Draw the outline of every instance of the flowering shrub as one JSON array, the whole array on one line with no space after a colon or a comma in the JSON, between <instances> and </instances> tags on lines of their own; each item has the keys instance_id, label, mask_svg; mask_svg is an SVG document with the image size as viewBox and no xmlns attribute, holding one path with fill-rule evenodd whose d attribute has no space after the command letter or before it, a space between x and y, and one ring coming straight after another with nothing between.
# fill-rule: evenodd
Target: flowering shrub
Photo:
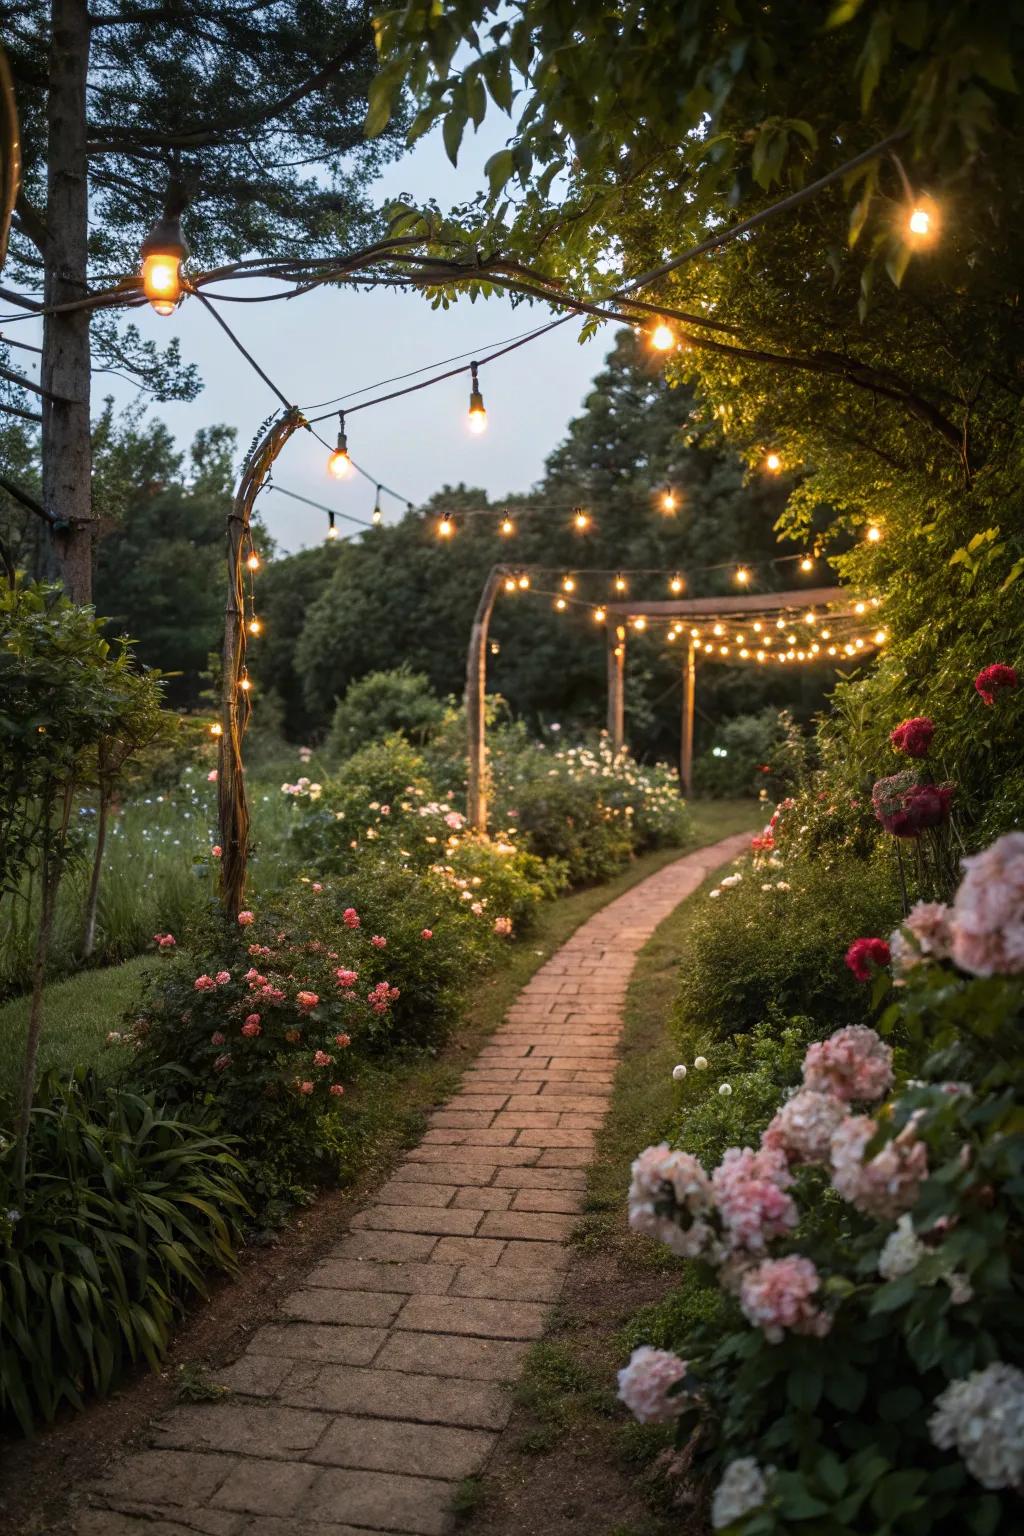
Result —
<instances>
[{"instance_id":1,"label":"flowering shrub","mask_svg":"<svg viewBox=\"0 0 1024 1536\"><path fill-rule=\"evenodd\" d=\"M641 1355L626 1370L622 1396L659 1422L674 1414L693 1466L712 1487L711 1524L742 1536L815 1530L833 1536L924 1536L931 1532L1007 1533L1020 1527L1024 1464L1024 1305L1014 1264L1024 1236L1024 1070L1019 1049L1024 993L1012 950L986 943L983 975L918 946L912 929L902 936L915 955L875 1030L847 1027L806 1050L801 1077L762 1130L759 1146L726 1148L716 1168L695 1157L685 1119L682 1149L651 1148L637 1159L629 1201L633 1225L691 1254L704 1284L715 1288L720 1304ZM980 909L974 880L988 892L979 919L988 935L1021 905L1015 883L1022 834L971 860L947 921L948 931ZM896 1065L884 1035L895 1035L917 1075L893 1085ZM931 913L917 928L930 945L937 925ZM663 1358L672 1344L678 1363Z\"/></svg>"}]
</instances>

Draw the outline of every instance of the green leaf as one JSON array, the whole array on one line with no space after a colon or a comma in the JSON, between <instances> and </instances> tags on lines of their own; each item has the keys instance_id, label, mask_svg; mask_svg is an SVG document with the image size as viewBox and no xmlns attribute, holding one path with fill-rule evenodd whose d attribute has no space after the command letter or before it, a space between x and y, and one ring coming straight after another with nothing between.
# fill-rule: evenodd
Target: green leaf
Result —
<instances>
[{"instance_id":1,"label":"green leaf","mask_svg":"<svg viewBox=\"0 0 1024 1536\"><path fill-rule=\"evenodd\" d=\"M514 170L514 160L511 148L503 148L490 157L486 163L484 169L489 181L491 197L495 196L509 180Z\"/></svg>"},{"instance_id":2,"label":"green leaf","mask_svg":"<svg viewBox=\"0 0 1024 1536\"><path fill-rule=\"evenodd\" d=\"M458 154L467 120L467 113L465 109L453 107L444 118L442 129L443 142L447 156L453 166L457 166Z\"/></svg>"}]
</instances>

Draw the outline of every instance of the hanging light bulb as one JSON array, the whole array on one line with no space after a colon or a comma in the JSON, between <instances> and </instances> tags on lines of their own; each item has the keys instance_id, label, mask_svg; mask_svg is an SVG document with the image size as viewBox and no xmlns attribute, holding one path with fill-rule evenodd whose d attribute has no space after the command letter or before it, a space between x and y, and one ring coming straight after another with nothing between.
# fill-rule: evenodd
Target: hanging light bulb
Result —
<instances>
[{"instance_id":1,"label":"hanging light bulb","mask_svg":"<svg viewBox=\"0 0 1024 1536\"><path fill-rule=\"evenodd\" d=\"M567 607L567 601L562 597L556 597L554 604L555 609L559 611L565 611Z\"/></svg>"},{"instance_id":2,"label":"hanging light bulb","mask_svg":"<svg viewBox=\"0 0 1024 1536\"><path fill-rule=\"evenodd\" d=\"M745 586L749 584L751 577L749 569L741 565L735 572L735 580L738 585Z\"/></svg>"},{"instance_id":3,"label":"hanging light bulb","mask_svg":"<svg viewBox=\"0 0 1024 1536\"><path fill-rule=\"evenodd\" d=\"M497 656L500 652L500 642L493 640L490 643L490 651L492 655Z\"/></svg>"},{"instance_id":4,"label":"hanging light bulb","mask_svg":"<svg viewBox=\"0 0 1024 1536\"><path fill-rule=\"evenodd\" d=\"M518 585L521 590L527 590L530 586L530 576L526 573L522 573L518 578Z\"/></svg>"},{"instance_id":5,"label":"hanging light bulb","mask_svg":"<svg viewBox=\"0 0 1024 1536\"><path fill-rule=\"evenodd\" d=\"M676 573L672 577L669 584L670 590L673 594L678 594L682 592L684 587L684 581L680 574Z\"/></svg>"},{"instance_id":6,"label":"hanging light bulb","mask_svg":"<svg viewBox=\"0 0 1024 1536\"><path fill-rule=\"evenodd\" d=\"M870 525L866 531L866 538L868 542L875 543L879 542L882 537L881 529L876 525Z\"/></svg>"},{"instance_id":7,"label":"hanging light bulb","mask_svg":"<svg viewBox=\"0 0 1024 1536\"><path fill-rule=\"evenodd\" d=\"M804 616L804 620L805 624L813 626L816 622L816 615L812 610L808 610Z\"/></svg>"},{"instance_id":8,"label":"hanging light bulb","mask_svg":"<svg viewBox=\"0 0 1024 1536\"><path fill-rule=\"evenodd\" d=\"M182 235L179 214L169 217L165 215L154 223L141 246L143 291L152 308L160 315L166 317L173 313L183 294L180 268L190 251Z\"/></svg>"},{"instance_id":9,"label":"hanging light bulb","mask_svg":"<svg viewBox=\"0 0 1024 1536\"><path fill-rule=\"evenodd\" d=\"M744 659L748 659L750 654L748 649L742 647L739 652L740 657Z\"/></svg>"},{"instance_id":10,"label":"hanging light bulb","mask_svg":"<svg viewBox=\"0 0 1024 1536\"><path fill-rule=\"evenodd\" d=\"M701 633L699 628L691 628L690 633L691 638L695 639L699 639Z\"/></svg>"},{"instance_id":11,"label":"hanging light bulb","mask_svg":"<svg viewBox=\"0 0 1024 1536\"><path fill-rule=\"evenodd\" d=\"M515 578L511 576L505 577L504 586L505 591L509 593L514 593L517 589L517 583Z\"/></svg>"},{"instance_id":12,"label":"hanging light bulb","mask_svg":"<svg viewBox=\"0 0 1024 1536\"><path fill-rule=\"evenodd\" d=\"M604 623L606 619L606 612L604 608L599 606L593 610L593 618L596 623Z\"/></svg>"},{"instance_id":13,"label":"hanging light bulb","mask_svg":"<svg viewBox=\"0 0 1024 1536\"><path fill-rule=\"evenodd\" d=\"M729 648L727 645L723 645L719 648L721 656L729 656Z\"/></svg>"},{"instance_id":14,"label":"hanging light bulb","mask_svg":"<svg viewBox=\"0 0 1024 1536\"><path fill-rule=\"evenodd\" d=\"M478 371L478 364L474 360L471 364L471 390L468 413L468 424L470 431L479 436L487 429L487 416L482 395L479 388Z\"/></svg>"},{"instance_id":15,"label":"hanging light bulb","mask_svg":"<svg viewBox=\"0 0 1024 1536\"><path fill-rule=\"evenodd\" d=\"M854 606L854 611L858 616L863 615L866 611L866 604L862 601L858 601Z\"/></svg>"},{"instance_id":16,"label":"hanging light bulb","mask_svg":"<svg viewBox=\"0 0 1024 1536\"><path fill-rule=\"evenodd\" d=\"M328 526L325 537L329 541L336 541L340 536L335 524L335 515L334 511L328 511Z\"/></svg>"},{"instance_id":17,"label":"hanging light bulb","mask_svg":"<svg viewBox=\"0 0 1024 1536\"><path fill-rule=\"evenodd\" d=\"M643 616L639 616L634 619L634 627L636 631L643 632L647 626L647 621Z\"/></svg>"},{"instance_id":18,"label":"hanging light bulb","mask_svg":"<svg viewBox=\"0 0 1024 1536\"><path fill-rule=\"evenodd\" d=\"M758 650L756 653L756 659L758 663L764 663L766 659L766 654L764 650Z\"/></svg>"},{"instance_id":19,"label":"hanging light bulb","mask_svg":"<svg viewBox=\"0 0 1024 1536\"><path fill-rule=\"evenodd\" d=\"M506 512L499 526L501 534L507 537L513 535L515 531L514 525L510 517Z\"/></svg>"},{"instance_id":20,"label":"hanging light bulb","mask_svg":"<svg viewBox=\"0 0 1024 1536\"><path fill-rule=\"evenodd\" d=\"M348 450L344 422L344 412L339 412L339 426L336 447L329 457L327 466L328 472L333 478L341 480L347 478L352 474L353 466Z\"/></svg>"},{"instance_id":21,"label":"hanging light bulb","mask_svg":"<svg viewBox=\"0 0 1024 1536\"><path fill-rule=\"evenodd\" d=\"M619 593L625 593L627 590L627 583L623 575L620 573L615 576L614 585L615 591Z\"/></svg>"},{"instance_id":22,"label":"hanging light bulb","mask_svg":"<svg viewBox=\"0 0 1024 1536\"><path fill-rule=\"evenodd\" d=\"M815 642L810 645L810 650L813 655L817 655L820 650L819 643Z\"/></svg>"},{"instance_id":23,"label":"hanging light bulb","mask_svg":"<svg viewBox=\"0 0 1024 1536\"><path fill-rule=\"evenodd\" d=\"M661 510L667 515L674 514L678 509L679 502L675 492L670 486L662 493L661 500Z\"/></svg>"},{"instance_id":24,"label":"hanging light bulb","mask_svg":"<svg viewBox=\"0 0 1024 1536\"><path fill-rule=\"evenodd\" d=\"M763 626L761 621L754 621L752 628L754 632L760 634L762 630Z\"/></svg>"},{"instance_id":25,"label":"hanging light bulb","mask_svg":"<svg viewBox=\"0 0 1024 1536\"><path fill-rule=\"evenodd\" d=\"M249 622L248 626L248 632L253 636L258 636L262 631L262 625L260 620L254 615Z\"/></svg>"},{"instance_id":26,"label":"hanging light bulb","mask_svg":"<svg viewBox=\"0 0 1024 1536\"><path fill-rule=\"evenodd\" d=\"M209 726L209 733L214 737L219 737L223 735L223 727L219 722L215 722Z\"/></svg>"},{"instance_id":27,"label":"hanging light bulb","mask_svg":"<svg viewBox=\"0 0 1024 1536\"><path fill-rule=\"evenodd\" d=\"M244 692L249 692L253 684L247 675L241 678L239 684L240 689Z\"/></svg>"},{"instance_id":28,"label":"hanging light bulb","mask_svg":"<svg viewBox=\"0 0 1024 1536\"><path fill-rule=\"evenodd\" d=\"M806 574L814 570L814 560L809 556L804 556L800 561L800 570Z\"/></svg>"},{"instance_id":29,"label":"hanging light bulb","mask_svg":"<svg viewBox=\"0 0 1024 1536\"><path fill-rule=\"evenodd\" d=\"M252 550L247 558L246 564L249 571L257 571L260 567L260 559L255 550Z\"/></svg>"},{"instance_id":30,"label":"hanging light bulb","mask_svg":"<svg viewBox=\"0 0 1024 1536\"><path fill-rule=\"evenodd\" d=\"M718 622L713 627L712 633L716 636L720 637L725 633L725 629L722 623Z\"/></svg>"},{"instance_id":31,"label":"hanging light bulb","mask_svg":"<svg viewBox=\"0 0 1024 1536\"><path fill-rule=\"evenodd\" d=\"M655 325L650 334L650 343L655 350L665 352L672 350L676 344L676 338L672 329L666 322L662 321Z\"/></svg>"},{"instance_id":32,"label":"hanging light bulb","mask_svg":"<svg viewBox=\"0 0 1024 1536\"><path fill-rule=\"evenodd\" d=\"M920 194L910 202L906 215L904 234L907 243L916 248L922 248L932 244L938 237L940 220L938 206L932 198L926 194Z\"/></svg>"},{"instance_id":33,"label":"hanging light bulb","mask_svg":"<svg viewBox=\"0 0 1024 1536\"><path fill-rule=\"evenodd\" d=\"M735 638L737 645L742 646L745 642L745 635L741 633L735 636Z\"/></svg>"},{"instance_id":34,"label":"hanging light bulb","mask_svg":"<svg viewBox=\"0 0 1024 1536\"><path fill-rule=\"evenodd\" d=\"M581 532L585 532L589 526L590 522L590 518L587 512L582 507L578 507L574 510L573 517L574 525L577 531Z\"/></svg>"},{"instance_id":35,"label":"hanging light bulb","mask_svg":"<svg viewBox=\"0 0 1024 1536\"><path fill-rule=\"evenodd\" d=\"M561 585L563 591L570 593L575 590L576 584L574 579L571 575L567 574L563 577Z\"/></svg>"},{"instance_id":36,"label":"hanging light bulb","mask_svg":"<svg viewBox=\"0 0 1024 1536\"><path fill-rule=\"evenodd\" d=\"M380 526L383 521L383 514L380 503L381 486L378 484L376 488L375 501L371 517L372 522L374 526Z\"/></svg>"},{"instance_id":37,"label":"hanging light bulb","mask_svg":"<svg viewBox=\"0 0 1024 1536\"><path fill-rule=\"evenodd\" d=\"M443 539L449 539L454 535L455 527L453 520L448 514L444 514L440 519L437 526L437 532L439 537Z\"/></svg>"},{"instance_id":38,"label":"hanging light bulb","mask_svg":"<svg viewBox=\"0 0 1024 1536\"><path fill-rule=\"evenodd\" d=\"M874 636L874 641L877 645L881 645L885 643L887 639L887 634L885 630L879 629Z\"/></svg>"},{"instance_id":39,"label":"hanging light bulb","mask_svg":"<svg viewBox=\"0 0 1024 1536\"><path fill-rule=\"evenodd\" d=\"M827 640L831 638L831 630L826 628L821 630L820 632L822 639Z\"/></svg>"},{"instance_id":40,"label":"hanging light bulb","mask_svg":"<svg viewBox=\"0 0 1024 1536\"><path fill-rule=\"evenodd\" d=\"M795 634L791 634L787 636L787 642L790 646L794 646L797 642L797 638Z\"/></svg>"},{"instance_id":41,"label":"hanging light bulb","mask_svg":"<svg viewBox=\"0 0 1024 1536\"><path fill-rule=\"evenodd\" d=\"M765 469L770 473L775 474L779 473L782 468L782 461L780 455L776 452L772 451L766 454L764 462Z\"/></svg>"}]
</instances>

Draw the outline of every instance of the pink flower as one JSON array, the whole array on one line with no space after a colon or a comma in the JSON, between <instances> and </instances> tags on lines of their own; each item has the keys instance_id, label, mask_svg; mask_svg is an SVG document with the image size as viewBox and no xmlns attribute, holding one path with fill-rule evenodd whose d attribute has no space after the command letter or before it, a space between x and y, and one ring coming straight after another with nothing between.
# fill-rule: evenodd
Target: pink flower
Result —
<instances>
[{"instance_id":1,"label":"pink flower","mask_svg":"<svg viewBox=\"0 0 1024 1536\"><path fill-rule=\"evenodd\" d=\"M644 1346L633 1351L627 1366L618 1372L618 1397L640 1423L668 1424L679 1417L687 1403L686 1394L671 1391L687 1376L688 1364L673 1353Z\"/></svg>"},{"instance_id":2,"label":"pink flower","mask_svg":"<svg viewBox=\"0 0 1024 1536\"><path fill-rule=\"evenodd\" d=\"M172 949L176 946L176 940L169 932L164 934L155 934L152 939L157 945L160 950L168 951Z\"/></svg>"},{"instance_id":3,"label":"pink flower","mask_svg":"<svg viewBox=\"0 0 1024 1536\"><path fill-rule=\"evenodd\" d=\"M249 945L247 952L251 956L256 956L269 957L271 953L270 947L257 944Z\"/></svg>"},{"instance_id":4,"label":"pink flower","mask_svg":"<svg viewBox=\"0 0 1024 1536\"><path fill-rule=\"evenodd\" d=\"M298 1082L298 1088L300 1093L304 1095L311 1095L314 1091L314 1082L306 1080Z\"/></svg>"},{"instance_id":5,"label":"pink flower","mask_svg":"<svg viewBox=\"0 0 1024 1536\"><path fill-rule=\"evenodd\" d=\"M934 722L928 717L913 717L900 723L890 734L890 742L895 749L915 759L925 758L930 748L935 730Z\"/></svg>"},{"instance_id":6,"label":"pink flower","mask_svg":"<svg viewBox=\"0 0 1024 1536\"><path fill-rule=\"evenodd\" d=\"M334 1083L330 1087L329 1091L332 1096L341 1097L344 1093L344 1088L342 1084L338 1083Z\"/></svg>"},{"instance_id":7,"label":"pink flower","mask_svg":"<svg viewBox=\"0 0 1024 1536\"><path fill-rule=\"evenodd\" d=\"M823 1338L831 1329L831 1318L813 1303L820 1287L820 1277L814 1264L807 1258L794 1254L778 1259L767 1259L745 1273L740 1283L740 1307L752 1324L761 1328L767 1340L772 1343L782 1342L786 1331Z\"/></svg>"},{"instance_id":8,"label":"pink flower","mask_svg":"<svg viewBox=\"0 0 1024 1536\"><path fill-rule=\"evenodd\" d=\"M424 928L421 932L421 938L425 940L430 940L433 936L433 931L428 928Z\"/></svg>"},{"instance_id":9,"label":"pink flower","mask_svg":"<svg viewBox=\"0 0 1024 1536\"><path fill-rule=\"evenodd\" d=\"M243 979L248 982L254 987L260 987L266 984L266 979L255 967L251 967L245 974Z\"/></svg>"},{"instance_id":10,"label":"pink flower","mask_svg":"<svg viewBox=\"0 0 1024 1536\"><path fill-rule=\"evenodd\" d=\"M908 771L877 780L872 789L872 800L876 817L887 831L898 837L917 838L923 831L943 825L949 818L954 792L954 785L918 784L912 774Z\"/></svg>"},{"instance_id":11,"label":"pink flower","mask_svg":"<svg viewBox=\"0 0 1024 1536\"><path fill-rule=\"evenodd\" d=\"M869 1116L850 1116L837 1127L831 1142L832 1182L839 1194L863 1213L884 1220L895 1220L916 1203L921 1184L928 1174L926 1146L918 1140L912 1122L867 1162L863 1161L865 1149L880 1128Z\"/></svg>"},{"instance_id":12,"label":"pink flower","mask_svg":"<svg viewBox=\"0 0 1024 1536\"><path fill-rule=\"evenodd\" d=\"M705 1250L713 1234L705 1218L712 1208L711 1184L700 1162L693 1156L663 1143L645 1149L632 1164L628 1201L629 1223L632 1228L665 1243L681 1257L694 1257Z\"/></svg>"},{"instance_id":13,"label":"pink flower","mask_svg":"<svg viewBox=\"0 0 1024 1536\"><path fill-rule=\"evenodd\" d=\"M351 1042L350 1036L346 1033L342 1032L337 1034L334 1038L335 1042L338 1046L343 1048L349 1046Z\"/></svg>"},{"instance_id":14,"label":"pink flower","mask_svg":"<svg viewBox=\"0 0 1024 1536\"><path fill-rule=\"evenodd\" d=\"M378 949L382 949L386 947L387 943L386 937L379 935L375 935L371 937L371 944Z\"/></svg>"},{"instance_id":15,"label":"pink flower","mask_svg":"<svg viewBox=\"0 0 1024 1536\"><path fill-rule=\"evenodd\" d=\"M1012 666L1004 664L991 664L980 671L974 681L975 688L986 705L991 706L995 703L995 694L1001 689L1015 689L1018 684L1018 673Z\"/></svg>"},{"instance_id":16,"label":"pink flower","mask_svg":"<svg viewBox=\"0 0 1024 1536\"><path fill-rule=\"evenodd\" d=\"M873 937L863 937L855 940L848 949L845 958L845 963L859 982L867 982L871 980L877 968L883 968L889 965L891 958L890 946L884 941Z\"/></svg>"},{"instance_id":17,"label":"pink flower","mask_svg":"<svg viewBox=\"0 0 1024 1536\"><path fill-rule=\"evenodd\" d=\"M196 978L194 982L194 990L201 991L213 990L216 986L214 979L208 975L204 974Z\"/></svg>"},{"instance_id":18,"label":"pink flower","mask_svg":"<svg viewBox=\"0 0 1024 1536\"><path fill-rule=\"evenodd\" d=\"M334 1059L332 1056L320 1049L318 1049L314 1054L313 1060L315 1065L319 1067L327 1066L332 1064Z\"/></svg>"},{"instance_id":19,"label":"pink flower","mask_svg":"<svg viewBox=\"0 0 1024 1536\"><path fill-rule=\"evenodd\" d=\"M976 976L1024 973L1024 832L1012 832L1001 837L987 849L962 861L964 877L954 899L951 915L952 957L958 966Z\"/></svg>"},{"instance_id":20,"label":"pink flower","mask_svg":"<svg viewBox=\"0 0 1024 1536\"><path fill-rule=\"evenodd\" d=\"M749 1148L728 1150L710 1178L713 1194L730 1246L752 1252L763 1252L768 1241L796 1228L799 1218L795 1203L785 1191L792 1180L785 1157L780 1151L771 1147L764 1147L756 1153Z\"/></svg>"},{"instance_id":21,"label":"pink flower","mask_svg":"<svg viewBox=\"0 0 1024 1536\"><path fill-rule=\"evenodd\" d=\"M319 1002L319 998L317 994L310 991L300 990L296 996L297 1005L302 1009L311 1009L317 1006Z\"/></svg>"},{"instance_id":22,"label":"pink flower","mask_svg":"<svg viewBox=\"0 0 1024 1536\"><path fill-rule=\"evenodd\" d=\"M254 1038L259 1036L261 1032L261 1022L259 1014L250 1014L246 1019L241 1028L241 1034L247 1038Z\"/></svg>"},{"instance_id":23,"label":"pink flower","mask_svg":"<svg viewBox=\"0 0 1024 1536\"><path fill-rule=\"evenodd\" d=\"M217 1057L213 1065L215 1071L221 1072L227 1069L231 1065L232 1057L228 1052Z\"/></svg>"},{"instance_id":24,"label":"pink flower","mask_svg":"<svg viewBox=\"0 0 1024 1536\"><path fill-rule=\"evenodd\" d=\"M465 824L466 818L457 812L453 811L444 816L444 820L446 825L453 830L459 831Z\"/></svg>"},{"instance_id":25,"label":"pink flower","mask_svg":"<svg viewBox=\"0 0 1024 1536\"><path fill-rule=\"evenodd\" d=\"M343 914L343 921L348 928L352 929L357 929L360 925L360 919L358 914L355 909L350 907L345 910Z\"/></svg>"},{"instance_id":26,"label":"pink flower","mask_svg":"<svg viewBox=\"0 0 1024 1536\"><path fill-rule=\"evenodd\" d=\"M912 908L903 925L912 936L922 954L929 955L937 959L945 959L950 956L952 941L950 908L942 903L920 901Z\"/></svg>"},{"instance_id":27,"label":"pink flower","mask_svg":"<svg viewBox=\"0 0 1024 1536\"><path fill-rule=\"evenodd\" d=\"M763 1147L781 1151L791 1162L829 1162L831 1135L849 1112L846 1103L830 1094L803 1087L783 1104L763 1134L761 1140Z\"/></svg>"},{"instance_id":28,"label":"pink flower","mask_svg":"<svg viewBox=\"0 0 1024 1536\"><path fill-rule=\"evenodd\" d=\"M210 1043L216 1046L223 1045L226 1041L225 1035L220 1031L216 1031L211 1034Z\"/></svg>"},{"instance_id":29,"label":"pink flower","mask_svg":"<svg viewBox=\"0 0 1024 1536\"><path fill-rule=\"evenodd\" d=\"M358 979L358 974L356 971L344 968L340 968L335 971L335 975L339 983L344 987L352 987Z\"/></svg>"},{"instance_id":30,"label":"pink flower","mask_svg":"<svg viewBox=\"0 0 1024 1536\"><path fill-rule=\"evenodd\" d=\"M268 1002L273 1003L277 1003L283 1001L286 995L284 990L268 983L259 989L259 995Z\"/></svg>"},{"instance_id":31,"label":"pink flower","mask_svg":"<svg viewBox=\"0 0 1024 1536\"><path fill-rule=\"evenodd\" d=\"M380 807L380 813L382 816L386 816L390 815L390 806L386 804L382 804Z\"/></svg>"},{"instance_id":32,"label":"pink flower","mask_svg":"<svg viewBox=\"0 0 1024 1536\"><path fill-rule=\"evenodd\" d=\"M221 859L223 850L220 845L214 844L210 850L212 856L217 859Z\"/></svg>"},{"instance_id":33,"label":"pink flower","mask_svg":"<svg viewBox=\"0 0 1024 1536\"><path fill-rule=\"evenodd\" d=\"M318 882L313 882L311 886L312 893L318 894L322 893L323 889L322 883Z\"/></svg>"},{"instance_id":34,"label":"pink flower","mask_svg":"<svg viewBox=\"0 0 1024 1536\"><path fill-rule=\"evenodd\" d=\"M805 1055L803 1073L805 1087L827 1094L831 1094L846 1102L853 1100L873 1101L882 1097L892 1085L892 1051L871 1028L861 1025L849 1025L835 1032L828 1040L812 1044Z\"/></svg>"},{"instance_id":35,"label":"pink flower","mask_svg":"<svg viewBox=\"0 0 1024 1536\"><path fill-rule=\"evenodd\" d=\"M513 926L511 918L507 916L500 916L494 919L493 930L496 935L503 937L508 937L512 936Z\"/></svg>"},{"instance_id":36,"label":"pink flower","mask_svg":"<svg viewBox=\"0 0 1024 1536\"><path fill-rule=\"evenodd\" d=\"M226 970L222 970L217 973L215 979L217 985L222 986L229 982L231 978L230 972Z\"/></svg>"},{"instance_id":37,"label":"pink flower","mask_svg":"<svg viewBox=\"0 0 1024 1536\"><path fill-rule=\"evenodd\" d=\"M254 920L254 914L250 911L241 911L238 915L237 921L240 926L245 927L251 925Z\"/></svg>"},{"instance_id":38,"label":"pink flower","mask_svg":"<svg viewBox=\"0 0 1024 1536\"><path fill-rule=\"evenodd\" d=\"M471 904L470 910L472 914L478 916L482 915L484 910L483 905L480 901L476 901Z\"/></svg>"},{"instance_id":39,"label":"pink flower","mask_svg":"<svg viewBox=\"0 0 1024 1536\"><path fill-rule=\"evenodd\" d=\"M218 778L218 770L215 768L208 773L207 778L207 782L216 782Z\"/></svg>"}]
</instances>

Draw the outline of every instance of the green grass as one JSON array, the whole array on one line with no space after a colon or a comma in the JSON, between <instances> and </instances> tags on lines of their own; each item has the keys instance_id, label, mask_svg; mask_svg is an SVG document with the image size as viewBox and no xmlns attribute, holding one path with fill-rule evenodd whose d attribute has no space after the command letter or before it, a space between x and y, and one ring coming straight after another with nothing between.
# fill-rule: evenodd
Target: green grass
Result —
<instances>
[{"instance_id":1,"label":"green grass","mask_svg":"<svg viewBox=\"0 0 1024 1536\"><path fill-rule=\"evenodd\" d=\"M63 1071L82 1064L95 1066L103 1073L105 1066L112 1073L123 1060L122 1052L105 1049L107 1032L120 1027L122 1015L136 996L145 967L154 963L152 956L136 958L116 967L83 972L72 979L50 985L45 992L43 1033L40 1054L40 1070L55 1067ZM0 1096L14 1087L20 1070L29 1010L29 997L20 997L0 1006Z\"/></svg>"}]
</instances>

